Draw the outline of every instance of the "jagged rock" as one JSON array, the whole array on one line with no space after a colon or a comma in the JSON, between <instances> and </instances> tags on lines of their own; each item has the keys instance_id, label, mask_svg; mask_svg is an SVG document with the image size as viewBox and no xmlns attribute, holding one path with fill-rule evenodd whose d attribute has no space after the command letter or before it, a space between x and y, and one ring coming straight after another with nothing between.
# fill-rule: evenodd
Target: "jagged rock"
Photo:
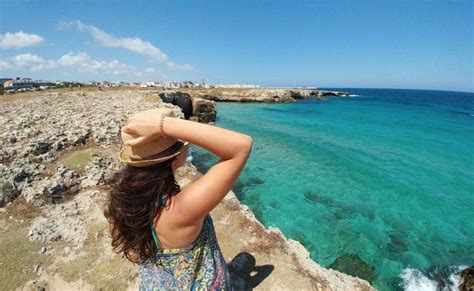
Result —
<instances>
[{"instance_id":1,"label":"jagged rock","mask_svg":"<svg viewBox=\"0 0 474 291\"><path fill-rule=\"evenodd\" d=\"M66 217L63 216L59 217L52 217L50 218L40 217L34 220L30 230L27 237L31 240L38 240L44 243L47 243L51 241L57 241L61 239L70 240L79 240L81 239L74 234L79 229L84 227L84 222L73 218L74 217Z\"/></svg>"},{"instance_id":2,"label":"jagged rock","mask_svg":"<svg viewBox=\"0 0 474 291\"><path fill-rule=\"evenodd\" d=\"M78 192L79 188L74 186L78 186L79 182L79 177L78 173L62 165L58 169L52 181L47 185L46 192L48 196L48 200L51 202L55 202L63 198L67 194Z\"/></svg>"},{"instance_id":3,"label":"jagged rock","mask_svg":"<svg viewBox=\"0 0 474 291\"><path fill-rule=\"evenodd\" d=\"M10 165L10 169L8 173L5 173L5 176L8 177L10 182L14 189L20 193L25 186L31 183L35 180L37 175L45 169L45 165L31 162L25 159L17 159Z\"/></svg>"},{"instance_id":4,"label":"jagged rock","mask_svg":"<svg viewBox=\"0 0 474 291\"><path fill-rule=\"evenodd\" d=\"M52 148L58 151L65 149L67 146L67 138L65 137L60 137L52 144Z\"/></svg>"},{"instance_id":5,"label":"jagged rock","mask_svg":"<svg viewBox=\"0 0 474 291\"><path fill-rule=\"evenodd\" d=\"M346 92L334 91L316 90L315 90L311 92L312 97L313 96L316 96L321 99L324 97L329 96L340 96L338 97L350 96L350 93Z\"/></svg>"},{"instance_id":6,"label":"jagged rock","mask_svg":"<svg viewBox=\"0 0 474 291\"><path fill-rule=\"evenodd\" d=\"M9 176L11 173L11 169L6 166L0 163L0 177L2 177L6 178L8 174Z\"/></svg>"},{"instance_id":7,"label":"jagged rock","mask_svg":"<svg viewBox=\"0 0 474 291\"><path fill-rule=\"evenodd\" d=\"M31 178L32 174L24 169L20 169L20 171L13 176L13 180L16 184L17 183L24 181L26 179Z\"/></svg>"},{"instance_id":8,"label":"jagged rock","mask_svg":"<svg viewBox=\"0 0 474 291\"><path fill-rule=\"evenodd\" d=\"M163 102L164 102L179 106L184 114L185 118L185 119L189 119L192 114L193 116L193 107L191 97L189 94L181 92L162 92L164 93L159 93L159 96Z\"/></svg>"},{"instance_id":9,"label":"jagged rock","mask_svg":"<svg viewBox=\"0 0 474 291\"><path fill-rule=\"evenodd\" d=\"M46 187L46 192L52 202L59 200L63 197L66 192L68 188L63 181L59 180L52 180Z\"/></svg>"},{"instance_id":10,"label":"jagged rock","mask_svg":"<svg viewBox=\"0 0 474 291\"><path fill-rule=\"evenodd\" d=\"M225 102L266 102L270 103L277 102L291 102L297 99L301 99L310 97L311 90L304 90L294 89L290 90L286 89L252 89L241 91L243 90L231 89L226 89L216 94L198 94L199 97L209 100Z\"/></svg>"},{"instance_id":11,"label":"jagged rock","mask_svg":"<svg viewBox=\"0 0 474 291\"><path fill-rule=\"evenodd\" d=\"M8 203L12 201L18 196L19 192L13 187L12 183L11 183L7 181L3 182L0 182L0 207L3 207Z\"/></svg>"},{"instance_id":12,"label":"jagged rock","mask_svg":"<svg viewBox=\"0 0 474 291\"><path fill-rule=\"evenodd\" d=\"M91 132L89 131L83 131L79 133L76 133L73 139L73 145L75 146L84 145L87 141L91 134Z\"/></svg>"},{"instance_id":13,"label":"jagged rock","mask_svg":"<svg viewBox=\"0 0 474 291\"><path fill-rule=\"evenodd\" d=\"M348 96L351 94L347 92L332 91L308 89L300 89L296 88L292 89L275 89L263 88L242 90L238 89L227 88L215 91L205 89L201 90L195 90L192 97L199 97L208 100L220 102L262 102L271 103L292 102L300 99L315 98L323 98L323 96L331 95L338 96Z\"/></svg>"},{"instance_id":14,"label":"jagged rock","mask_svg":"<svg viewBox=\"0 0 474 291\"><path fill-rule=\"evenodd\" d=\"M12 185L15 195L3 195L3 203L10 201L10 197L23 196L34 204L44 204L50 194L57 199L66 187L66 193L78 191L81 183L72 183L56 180L56 174L49 178L50 173L45 171L46 166L51 167L61 155L61 151L76 147L81 147L91 141L101 147L108 147L119 141L119 132L127 117L136 112L158 106L172 108L178 118L185 115L175 106L159 100L152 104L142 101L143 93L134 91L123 91L117 94L108 92L88 92L86 97L80 93L68 93L56 94L40 93L34 98L25 99L20 102L3 102L2 107L2 113L0 117L0 126L4 129L0 134L0 182L6 182ZM94 184L100 183L108 177L107 166L105 169L86 178ZM8 165L8 170L2 170L3 165ZM79 177L72 179L79 181Z\"/></svg>"},{"instance_id":15,"label":"jagged rock","mask_svg":"<svg viewBox=\"0 0 474 291\"><path fill-rule=\"evenodd\" d=\"M62 199L66 194L78 192L79 188L79 175L75 171L71 170L64 166L60 166L57 170L56 174L52 177L44 178L29 184L22 190L21 194L28 203L39 206L49 203L54 203Z\"/></svg>"},{"instance_id":16,"label":"jagged rock","mask_svg":"<svg viewBox=\"0 0 474 291\"><path fill-rule=\"evenodd\" d=\"M21 195L25 200L28 203L38 206L44 205L46 202L44 197L46 193L45 194L45 190L50 181L46 178L27 185L21 190Z\"/></svg>"},{"instance_id":17,"label":"jagged rock","mask_svg":"<svg viewBox=\"0 0 474 291\"><path fill-rule=\"evenodd\" d=\"M103 157L95 157L86 167L86 177L82 181L80 186L84 188L98 185L103 184L111 178L116 169L111 160Z\"/></svg>"},{"instance_id":18,"label":"jagged rock","mask_svg":"<svg viewBox=\"0 0 474 291\"><path fill-rule=\"evenodd\" d=\"M85 221L77 217L95 204L99 198L97 196L98 191L84 191L75 196L75 199L63 203L47 205L42 207L44 216L40 216L34 219L27 236L31 240L40 240L44 245L48 246L48 243L52 241L63 240L68 242L68 247L70 247L70 251L81 248L82 244L87 237L87 230ZM47 248L43 250L46 252Z\"/></svg>"},{"instance_id":19,"label":"jagged rock","mask_svg":"<svg viewBox=\"0 0 474 291\"><path fill-rule=\"evenodd\" d=\"M203 95L199 95L200 98L212 101L217 101L215 102L222 101L223 101L220 96L216 95L212 95L204 94Z\"/></svg>"},{"instance_id":20,"label":"jagged rock","mask_svg":"<svg viewBox=\"0 0 474 291\"><path fill-rule=\"evenodd\" d=\"M52 152L48 152L42 155L37 156L36 160L39 162L41 162L43 164L50 164L54 162L56 160L57 156Z\"/></svg>"},{"instance_id":21,"label":"jagged rock","mask_svg":"<svg viewBox=\"0 0 474 291\"><path fill-rule=\"evenodd\" d=\"M215 121L217 112L216 111L216 103L213 101L207 100L200 98L193 98L192 103L193 110L192 114L194 118L195 117L198 122L202 122L206 123Z\"/></svg>"},{"instance_id":22,"label":"jagged rock","mask_svg":"<svg viewBox=\"0 0 474 291\"><path fill-rule=\"evenodd\" d=\"M459 290L462 291L473 291L474 289L474 266L470 266L459 273L461 280L459 287Z\"/></svg>"},{"instance_id":23,"label":"jagged rock","mask_svg":"<svg viewBox=\"0 0 474 291\"><path fill-rule=\"evenodd\" d=\"M38 141L40 142L35 142L31 144L31 153L36 156L43 154L45 154L50 149L51 145L51 143L43 141Z\"/></svg>"},{"instance_id":24,"label":"jagged rock","mask_svg":"<svg viewBox=\"0 0 474 291\"><path fill-rule=\"evenodd\" d=\"M291 97L292 98L296 100L301 99L305 99L303 98L308 97L308 94L304 94L300 91L296 91L290 90L289 93Z\"/></svg>"}]
</instances>

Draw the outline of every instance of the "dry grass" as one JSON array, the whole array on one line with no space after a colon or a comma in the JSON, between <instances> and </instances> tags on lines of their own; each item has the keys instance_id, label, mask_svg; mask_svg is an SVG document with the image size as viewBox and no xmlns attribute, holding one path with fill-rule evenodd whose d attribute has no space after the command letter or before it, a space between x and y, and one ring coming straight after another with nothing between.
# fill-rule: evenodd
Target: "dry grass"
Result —
<instances>
[{"instance_id":1,"label":"dry grass","mask_svg":"<svg viewBox=\"0 0 474 291\"><path fill-rule=\"evenodd\" d=\"M74 282L80 279L94 287L94 290L122 290L136 275L136 266L118 255L107 256L107 249L111 245L103 243L110 241L104 238L108 232L106 224L99 224L91 224L88 228L88 237L83 248L81 249L81 253L69 260L59 263L56 270L58 274L68 282Z\"/></svg>"},{"instance_id":2,"label":"dry grass","mask_svg":"<svg viewBox=\"0 0 474 291\"><path fill-rule=\"evenodd\" d=\"M101 148L94 146L88 148L77 150L69 152L60 158L57 163L59 164L63 164L69 168L78 171L82 171L87 164L96 156L100 156L103 150Z\"/></svg>"},{"instance_id":3,"label":"dry grass","mask_svg":"<svg viewBox=\"0 0 474 291\"><path fill-rule=\"evenodd\" d=\"M21 199L17 199L16 201L7 206L5 212L0 214L0 251L0 290L13 290L18 287L22 286L26 282L37 277L37 275L34 271L34 265L44 266L50 259L49 255L39 254L42 247L40 241L30 241L27 237L32 218L39 214L40 210L32 206L27 204Z\"/></svg>"}]
</instances>

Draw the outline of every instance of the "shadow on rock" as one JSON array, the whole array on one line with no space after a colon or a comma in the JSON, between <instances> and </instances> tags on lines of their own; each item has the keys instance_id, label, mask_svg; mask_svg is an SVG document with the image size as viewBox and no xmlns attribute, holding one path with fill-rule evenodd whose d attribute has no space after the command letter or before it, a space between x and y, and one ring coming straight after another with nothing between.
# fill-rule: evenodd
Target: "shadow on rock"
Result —
<instances>
[{"instance_id":1,"label":"shadow on rock","mask_svg":"<svg viewBox=\"0 0 474 291\"><path fill-rule=\"evenodd\" d=\"M231 262L228 264L230 276L230 280L232 288L232 290L253 290L253 288L259 285L264 279L270 275L274 268L274 265L268 265L256 266L256 261L254 256L249 253L245 252L241 252L233 258ZM250 274L255 273L252 275Z\"/></svg>"}]
</instances>

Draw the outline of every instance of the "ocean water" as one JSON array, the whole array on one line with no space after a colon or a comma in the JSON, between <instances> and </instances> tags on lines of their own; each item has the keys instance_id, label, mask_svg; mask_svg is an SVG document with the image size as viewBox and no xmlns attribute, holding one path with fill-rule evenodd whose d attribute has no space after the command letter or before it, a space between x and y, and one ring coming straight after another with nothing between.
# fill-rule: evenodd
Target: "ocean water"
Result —
<instances>
[{"instance_id":1,"label":"ocean water","mask_svg":"<svg viewBox=\"0 0 474 291\"><path fill-rule=\"evenodd\" d=\"M324 100L304 100L287 104L231 103L219 103L216 125L249 134L253 137L254 147L248 162L234 189L241 202L249 206L264 225L278 227L287 237L301 242L310 252L312 258L322 265L364 278L381 290L434 290L438 288L455 289L458 279L455 273L464 266L474 265L474 93L414 90L344 89L354 93L353 97L331 97ZM218 160L206 151L195 147L193 153L194 163L204 172Z\"/></svg>"}]
</instances>

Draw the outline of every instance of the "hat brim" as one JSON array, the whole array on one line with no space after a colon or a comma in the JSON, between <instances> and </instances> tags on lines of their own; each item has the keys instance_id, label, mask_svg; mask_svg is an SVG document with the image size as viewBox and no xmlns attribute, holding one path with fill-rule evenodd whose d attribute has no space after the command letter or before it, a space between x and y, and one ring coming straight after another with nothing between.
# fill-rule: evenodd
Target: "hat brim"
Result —
<instances>
[{"instance_id":1,"label":"hat brim","mask_svg":"<svg viewBox=\"0 0 474 291\"><path fill-rule=\"evenodd\" d=\"M125 163L130 166L137 167L145 167L161 163L171 159L179 155L183 152L188 148L190 143L188 142L184 142L182 146L174 153L168 156L150 160L131 160L130 156L124 155L124 150L127 148L125 147L124 146L118 154L118 157L121 162Z\"/></svg>"}]
</instances>

